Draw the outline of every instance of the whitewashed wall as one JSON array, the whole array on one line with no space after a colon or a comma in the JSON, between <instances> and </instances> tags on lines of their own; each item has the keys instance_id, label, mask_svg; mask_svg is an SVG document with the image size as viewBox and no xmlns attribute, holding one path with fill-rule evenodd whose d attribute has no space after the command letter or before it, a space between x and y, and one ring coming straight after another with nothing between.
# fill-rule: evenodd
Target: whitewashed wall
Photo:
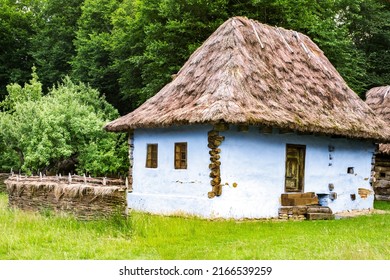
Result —
<instances>
[{"instance_id":1,"label":"whitewashed wall","mask_svg":"<svg viewBox=\"0 0 390 280\"><path fill-rule=\"evenodd\" d=\"M128 195L128 200L129 208L155 213L170 214L181 214L185 213L194 215L207 216L211 211L212 203L206 194L211 190L208 165L209 165L209 154L207 133L213 127L209 126L184 126L180 127L153 129L136 129L134 135L133 192ZM174 143L187 141L188 159L187 169L174 169ZM158 144L158 168L146 168L146 150L147 144Z\"/></svg>"},{"instance_id":2,"label":"whitewashed wall","mask_svg":"<svg viewBox=\"0 0 390 280\"><path fill-rule=\"evenodd\" d=\"M224 132L225 140L220 147L222 151L221 156L222 161L221 170L222 183L229 183L228 187L224 185L222 195L225 201L221 200L219 209L222 216L230 215L237 218L242 217L276 217L280 206L280 194L284 192L284 184L286 149L286 144L293 144L306 145L305 173L304 192L330 193L328 184L332 183L338 199L328 201L328 206L335 212L347 210L372 208L374 196L363 199L358 195L358 188L372 189L369 183L369 179L371 172L371 161L375 146L370 142L320 136L288 134L279 134L277 130L270 134L260 134L258 128L253 127L247 132L238 132L234 126L228 131ZM348 167L354 167L354 174L347 174ZM356 194L356 200L352 202L350 194ZM334 152L329 152L329 145L334 146ZM232 187L233 183L237 184L236 188Z\"/></svg>"},{"instance_id":3,"label":"whitewashed wall","mask_svg":"<svg viewBox=\"0 0 390 280\"><path fill-rule=\"evenodd\" d=\"M318 136L310 136L291 134L279 134L277 130L270 134L263 134L254 126L247 132L240 132L233 126L227 131L220 134L226 137L221 146L221 177L223 185L222 196L209 199L206 194L211 190L209 174L209 150L207 146L207 133L212 126L184 126L175 128L153 129L139 129L134 132L134 143L133 192L128 195L129 207L138 210L164 214L189 214L207 217L242 218L256 218L277 217L280 204L280 196L284 191L285 154L286 144L295 144L306 145L305 182L304 192L329 193L328 184L332 183L338 199L328 201L328 205L335 212L347 210L372 208L374 195L363 200L358 194L358 188L372 189L369 183L372 156L375 146L370 142ZM174 142L188 142L188 170L174 170ZM158 143L158 169L145 168L146 154L146 146L148 144ZM354 167L354 174L347 174L348 167ZM356 200L352 202L350 194L356 194ZM329 153L328 146L334 146L334 151ZM234 183L238 184L236 188L232 187Z\"/></svg>"}]
</instances>

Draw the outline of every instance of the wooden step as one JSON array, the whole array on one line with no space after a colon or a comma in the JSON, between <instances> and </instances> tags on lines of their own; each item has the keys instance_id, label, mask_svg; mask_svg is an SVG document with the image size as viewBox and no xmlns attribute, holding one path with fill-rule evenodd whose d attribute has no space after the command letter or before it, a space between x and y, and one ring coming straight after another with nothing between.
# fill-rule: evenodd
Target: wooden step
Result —
<instances>
[{"instance_id":1,"label":"wooden step","mask_svg":"<svg viewBox=\"0 0 390 280\"><path fill-rule=\"evenodd\" d=\"M283 193L282 196L283 197L295 199L298 198L315 198L316 196L314 192L307 192L305 193Z\"/></svg>"},{"instance_id":2,"label":"wooden step","mask_svg":"<svg viewBox=\"0 0 390 280\"><path fill-rule=\"evenodd\" d=\"M309 206L307 209L307 213L328 213L332 214L332 210L329 207L325 206Z\"/></svg>"},{"instance_id":3,"label":"wooden step","mask_svg":"<svg viewBox=\"0 0 390 280\"><path fill-rule=\"evenodd\" d=\"M307 213L307 217L306 215L307 220L333 220L334 218L334 214L330 213Z\"/></svg>"},{"instance_id":4,"label":"wooden step","mask_svg":"<svg viewBox=\"0 0 390 280\"><path fill-rule=\"evenodd\" d=\"M281 195L281 205L284 206L301 206L314 205L318 205L318 198L315 194L314 192L309 192L307 193L285 193Z\"/></svg>"}]
</instances>

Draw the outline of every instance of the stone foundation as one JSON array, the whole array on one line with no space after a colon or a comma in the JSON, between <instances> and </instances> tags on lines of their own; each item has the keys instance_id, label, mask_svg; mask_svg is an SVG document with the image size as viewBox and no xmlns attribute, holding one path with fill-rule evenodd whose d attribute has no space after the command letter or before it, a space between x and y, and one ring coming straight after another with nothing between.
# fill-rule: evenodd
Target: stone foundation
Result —
<instances>
[{"instance_id":1,"label":"stone foundation","mask_svg":"<svg viewBox=\"0 0 390 280\"><path fill-rule=\"evenodd\" d=\"M334 215L329 207L325 206L317 206L311 205L313 206L283 206L279 208L279 219L286 220L329 220L334 219Z\"/></svg>"}]
</instances>

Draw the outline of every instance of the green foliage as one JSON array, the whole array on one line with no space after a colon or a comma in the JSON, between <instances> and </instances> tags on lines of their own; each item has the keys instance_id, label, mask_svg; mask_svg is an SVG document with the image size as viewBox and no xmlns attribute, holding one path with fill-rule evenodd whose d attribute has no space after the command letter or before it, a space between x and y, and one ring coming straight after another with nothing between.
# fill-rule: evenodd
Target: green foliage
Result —
<instances>
[{"instance_id":1,"label":"green foliage","mask_svg":"<svg viewBox=\"0 0 390 280\"><path fill-rule=\"evenodd\" d=\"M53 87L46 96L42 96L40 91L39 98L19 98L32 88L37 89L41 85L34 77L30 84L26 84L23 88L13 85L12 89L20 89L12 94L13 107L11 111L3 112L0 121L1 128L0 137L5 153L9 155L18 153L18 161L14 159L19 164L14 169L19 168L28 173L39 170L47 170L53 172L75 171L74 167L80 174L85 172L95 175L115 174L119 172L126 173L126 142L123 135L118 135L104 132L102 128L105 123L118 116L117 111L99 95L97 91L82 83L75 84L67 76L57 87Z\"/></svg>"},{"instance_id":2,"label":"green foliage","mask_svg":"<svg viewBox=\"0 0 390 280\"><path fill-rule=\"evenodd\" d=\"M390 202L386 201L375 201L375 209L383 210L386 211L390 211Z\"/></svg>"},{"instance_id":3,"label":"green foliage","mask_svg":"<svg viewBox=\"0 0 390 280\"><path fill-rule=\"evenodd\" d=\"M120 1L112 0L85 0L81 8L82 12L78 22L78 29L76 33L76 38L74 42L76 51L76 55L72 58L71 63L73 72L72 77L77 80L88 83L94 88L98 88L100 92L106 95L108 101L118 107L120 106L119 98L118 78L117 72L113 71L112 67L111 50L110 44L112 27L111 20L111 15L116 9Z\"/></svg>"},{"instance_id":4,"label":"green foliage","mask_svg":"<svg viewBox=\"0 0 390 280\"><path fill-rule=\"evenodd\" d=\"M363 51L358 47L353 39L350 20L341 20L343 13L350 13L352 5L358 5L362 0L334 0L322 1L300 0L258 0L234 1L221 0L212 2L199 0L188 1L170 0L138 1L124 0L114 13L112 19L113 27L111 44L114 61L114 68L119 74L120 91L124 99L129 100L132 105L131 110L153 95L167 83L171 80L171 75L176 73L192 53L222 22L235 15L243 15L271 25L275 25L299 31L308 35L317 43L347 82L356 92L362 95L367 88L367 67L366 58ZM347 5L347 1L352 2Z\"/></svg>"},{"instance_id":5,"label":"green foliage","mask_svg":"<svg viewBox=\"0 0 390 280\"><path fill-rule=\"evenodd\" d=\"M30 52L34 58L34 62L38 69L37 70L43 84L45 90L61 80L64 76L70 74L72 65L68 62L75 56L75 48L73 42L76 36L77 26L77 22L81 14L81 9L80 7L84 0L43 0L37 4L39 7L36 17L40 19L38 22L37 34L32 37L32 46Z\"/></svg>"},{"instance_id":6,"label":"green foliage","mask_svg":"<svg viewBox=\"0 0 390 280\"><path fill-rule=\"evenodd\" d=\"M27 81L30 74L31 67L33 66L33 60L30 54L31 48L31 39L35 33L35 22L34 11L32 1L26 0L14 1L16 0L0 0L0 101L4 98L6 91L5 86L10 83L15 82L23 83Z\"/></svg>"},{"instance_id":7,"label":"green foliage","mask_svg":"<svg viewBox=\"0 0 390 280\"><path fill-rule=\"evenodd\" d=\"M119 0L24 0L20 1L8 0L0 0L0 102L5 96L5 86L13 82L20 84L26 83L32 64L37 65L37 72L41 77L44 91L65 76L70 74L73 80L87 83L106 96L107 100L123 114L135 108L162 88L180 68L192 53L219 25L232 16L245 16L256 19L261 22L296 30L309 35L318 45L350 86L361 96L371 87L390 83L390 56L388 51L390 43L390 2L386 0L243 0L239 1L223 0L212 1L204 0Z\"/></svg>"},{"instance_id":8,"label":"green foliage","mask_svg":"<svg viewBox=\"0 0 390 280\"><path fill-rule=\"evenodd\" d=\"M13 149L10 149L10 148L7 144L8 141L5 141L4 137L4 133L0 133L0 171L9 172L11 169L21 165L19 155L17 151ZM5 126L4 124L6 116L3 112L0 112L0 131L4 131L3 130Z\"/></svg>"},{"instance_id":9,"label":"green foliage","mask_svg":"<svg viewBox=\"0 0 390 280\"><path fill-rule=\"evenodd\" d=\"M144 52L146 48L145 37L145 30L146 26L156 21L160 21L157 10L160 0L142 1L124 0L113 14L112 21L113 25L111 47L113 54L114 61L113 66L116 72L118 72L120 77L119 80L122 98L129 101L130 108L125 108L129 110L133 109L146 99L141 96L143 96L142 90L146 85L143 78L143 68L146 62Z\"/></svg>"},{"instance_id":10,"label":"green foliage","mask_svg":"<svg viewBox=\"0 0 390 280\"><path fill-rule=\"evenodd\" d=\"M359 51L363 53L366 62L365 67L367 74L361 78L366 85L365 89L367 90L375 86L390 85L390 2L385 0L339 0L343 6L340 9L340 17L347 26L352 39Z\"/></svg>"},{"instance_id":11,"label":"green foliage","mask_svg":"<svg viewBox=\"0 0 390 280\"><path fill-rule=\"evenodd\" d=\"M171 75L176 73L188 58L191 53L228 17L225 0L213 1L200 0L196 1L181 1L165 0L143 1L124 0L113 16L112 48L115 59L115 68L120 74L119 80L123 97L131 100L133 108L152 96L167 83L171 80Z\"/></svg>"},{"instance_id":12,"label":"green foliage","mask_svg":"<svg viewBox=\"0 0 390 280\"><path fill-rule=\"evenodd\" d=\"M29 83L25 83L23 87L16 83L11 84L6 87L8 94L4 101L0 102L0 108L3 111L14 112L15 108L18 103L22 103L28 101L36 101L40 100L42 92L42 84L38 80L38 76L36 72L36 68L34 66L32 69L32 78Z\"/></svg>"},{"instance_id":13,"label":"green foliage","mask_svg":"<svg viewBox=\"0 0 390 280\"><path fill-rule=\"evenodd\" d=\"M110 135L110 138L106 135L102 135L94 141L80 148L80 152L78 160L79 162L77 169L79 173L86 172L94 175L95 176L101 174L117 174L115 173L127 174L128 170L127 161L128 147L124 144L127 140L124 134L119 135ZM106 132L102 132L102 134L107 134Z\"/></svg>"}]
</instances>

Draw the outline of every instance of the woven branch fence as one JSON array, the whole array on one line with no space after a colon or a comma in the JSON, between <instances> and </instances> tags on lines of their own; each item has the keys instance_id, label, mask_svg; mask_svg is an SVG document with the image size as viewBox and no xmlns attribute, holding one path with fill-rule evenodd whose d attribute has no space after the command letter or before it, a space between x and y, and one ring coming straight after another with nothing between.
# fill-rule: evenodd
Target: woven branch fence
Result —
<instances>
[{"instance_id":1,"label":"woven branch fence","mask_svg":"<svg viewBox=\"0 0 390 280\"><path fill-rule=\"evenodd\" d=\"M7 173L0 173L0 193L2 193L7 192L5 183L3 182L11 175Z\"/></svg>"},{"instance_id":2,"label":"woven branch fence","mask_svg":"<svg viewBox=\"0 0 390 280\"><path fill-rule=\"evenodd\" d=\"M64 213L74 215L77 219L86 220L101 218L107 218L116 215L127 216L127 180L106 178L92 178L84 176L73 175L65 176L31 176L11 175L5 182L9 198L9 206L19 208L23 210L35 211L50 210L60 214Z\"/></svg>"}]
</instances>

